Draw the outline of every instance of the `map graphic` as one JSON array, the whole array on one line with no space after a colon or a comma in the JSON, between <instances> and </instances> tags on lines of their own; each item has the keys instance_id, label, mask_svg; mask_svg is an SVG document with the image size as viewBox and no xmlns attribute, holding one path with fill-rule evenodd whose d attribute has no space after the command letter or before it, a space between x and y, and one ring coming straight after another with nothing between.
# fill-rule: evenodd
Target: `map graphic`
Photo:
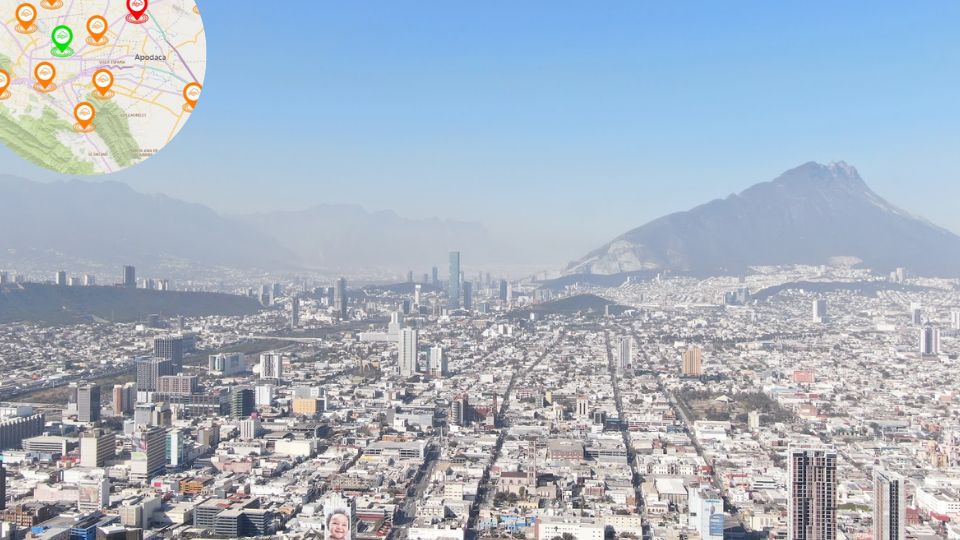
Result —
<instances>
[{"instance_id":1,"label":"map graphic","mask_svg":"<svg viewBox=\"0 0 960 540\"><path fill-rule=\"evenodd\" d=\"M35 164L68 175L91 175L113 173L134 165L156 154L176 136L191 116L201 97L206 66L206 42L200 11L193 0L0 0L0 140L17 154Z\"/></svg>"}]
</instances>

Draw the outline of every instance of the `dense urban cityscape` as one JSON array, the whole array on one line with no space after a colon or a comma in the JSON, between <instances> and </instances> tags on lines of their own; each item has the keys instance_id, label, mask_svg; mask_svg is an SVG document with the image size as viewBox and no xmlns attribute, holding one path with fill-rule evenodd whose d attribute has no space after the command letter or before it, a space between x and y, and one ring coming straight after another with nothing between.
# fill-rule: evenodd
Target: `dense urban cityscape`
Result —
<instances>
[{"instance_id":1,"label":"dense urban cityscape","mask_svg":"<svg viewBox=\"0 0 960 540\"><path fill-rule=\"evenodd\" d=\"M461 268L460 252L452 252L448 264L392 285L354 286L347 278L236 284L234 292L255 298L263 307L253 315L185 317L165 312L127 323L96 319L71 324L11 323L0 325L0 356L7 374L0 385L3 538L330 538L435 540L475 538L709 540L760 538L800 540L921 540L960 537L960 433L956 374L960 295L957 280L914 277L902 268L886 276L846 266L764 267L746 276L698 278L664 274L611 286L504 279ZM108 287L150 289L171 295L177 284L141 277L128 265ZM98 287L96 277L57 272L46 287ZM29 280L4 270L0 288L22 288Z\"/></svg>"},{"instance_id":2,"label":"dense urban cityscape","mask_svg":"<svg viewBox=\"0 0 960 540\"><path fill-rule=\"evenodd\" d=\"M0 540L960 540L960 160L960 56L960 1L517 2L261 2L185 0L0 0Z\"/></svg>"}]
</instances>

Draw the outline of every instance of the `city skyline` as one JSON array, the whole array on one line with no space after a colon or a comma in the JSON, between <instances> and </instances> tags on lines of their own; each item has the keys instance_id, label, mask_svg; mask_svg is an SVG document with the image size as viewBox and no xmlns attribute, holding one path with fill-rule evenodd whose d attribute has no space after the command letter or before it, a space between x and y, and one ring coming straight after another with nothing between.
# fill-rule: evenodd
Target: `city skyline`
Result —
<instances>
[{"instance_id":1,"label":"city skyline","mask_svg":"<svg viewBox=\"0 0 960 540\"><path fill-rule=\"evenodd\" d=\"M114 321L88 316L60 326L28 319L0 325L0 352L9 376L0 390L0 437L8 504L2 519L10 524L84 527L135 534L137 530L220 538L287 534L294 540L317 540L315 516L344 509L341 526L380 533L389 540L494 539L519 531L529 540L575 537L602 540L610 528L620 535L672 537L827 540L842 536L897 540L925 535L946 540L960 528L956 465L960 461L955 368L960 337L960 302L955 279L914 276L902 268L888 274L841 266L782 266L749 275L636 279L608 286L573 283L553 290L528 281L507 282L490 273L465 274L455 251L446 270L452 283L407 283L347 289L345 278L310 285L299 279L236 275L223 285L259 307L246 313L158 314ZM117 292L147 298L191 293L146 288L148 277L127 288L123 277L139 275L135 266L117 265L114 284L94 285L52 274L47 283L5 282L2 293L39 289L49 294ZM57 481L46 483L44 473L76 459ZM51 499L79 512L58 516ZM222 484L223 496L204 487ZM297 500L304 510L285 511Z\"/></svg>"}]
</instances>

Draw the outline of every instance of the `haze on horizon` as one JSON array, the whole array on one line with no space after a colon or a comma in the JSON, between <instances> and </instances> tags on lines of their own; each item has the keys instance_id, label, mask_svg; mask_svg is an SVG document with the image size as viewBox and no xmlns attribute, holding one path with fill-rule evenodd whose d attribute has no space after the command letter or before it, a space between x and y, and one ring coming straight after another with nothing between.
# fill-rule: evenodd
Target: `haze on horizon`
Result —
<instances>
[{"instance_id":1,"label":"haze on horizon","mask_svg":"<svg viewBox=\"0 0 960 540\"><path fill-rule=\"evenodd\" d=\"M960 38L955 31L960 5L947 1L905 6L891 2L772 4L756 1L731 5L607 3L602 6L552 2L486 3L481 7L430 2L368 6L321 4L310 10L267 9L201 0L209 45L208 74L202 104L184 132L157 157L128 171L100 179L124 182L139 191L162 193L231 214L346 203L391 210L410 218L438 217L480 222L500 236L525 231L524 239L564 263L651 219L742 190L804 162L844 160L856 166L873 189L892 202L953 231L960 231L960 219L951 205L960 195L960 163L955 156L960 136L957 99ZM1 148L0 171L41 182L65 179L32 166Z\"/></svg>"}]
</instances>

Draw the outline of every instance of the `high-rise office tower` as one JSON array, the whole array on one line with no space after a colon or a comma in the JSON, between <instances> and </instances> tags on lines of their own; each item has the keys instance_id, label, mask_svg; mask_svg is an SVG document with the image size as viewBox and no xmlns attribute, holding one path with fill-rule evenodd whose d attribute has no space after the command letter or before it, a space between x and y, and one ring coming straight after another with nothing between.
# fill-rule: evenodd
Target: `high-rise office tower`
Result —
<instances>
[{"instance_id":1,"label":"high-rise office tower","mask_svg":"<svg viewBox=\"0 0 960 540\"><path fill-rule=\"evenodd\" d=\"M101 408L100 389L99 385L93 384L87 384L77 387L78 422L98 422L100 419Z\"/></svg>"},{"instance_id":2,"label":"high-rise office tower","mask_svg":"<svg viewBox=\"0 0 960 540\"><path fill-rule=\"evenodd\" d=\"M231 399L231 416L235 418L245 418L250 416L255 410L255 395L254 390L247 388L234 390Z\"/></svg>"},{"instance_id":3,"label":"high-rise office tower","mask_svg":"<svg viewBox=\"0 0 960 540\"><path fill-rule=\"evenodd\" d=\"M906 498L904 480L902 476L887 471L879 467L874 469L873 479L874 483L873 540L905 540L906 516Z\"/></svg>"},{"instance_id":4,"label":"high-rise office tower","mask_svg":"<svg viewBox=\"0 0 960 540\"><path fill-rule=\"evenodd\" d=\"M181 372L183 368L184 350L184 340L182 336L163 336L154 339L154 357L161 358L165 358L171 360L171 367L173 374L177 374Z\"/></svg>"},{"instance_id":5,"label":"high-rise office tower","mask_svg":"<svg viewBox=\"0 0 960 540\"><path fill-rule=\"evenodd\" d=\"M924 356L935 356L940 354L940 329L930 324L926 324L920 331L920 354Z\"/></svg>"},{"instance_id":6,"label":"high-rise office tower","mask_svg":"<svg viewBox=\"0 0 960 540\"><path fill-rule=\"evenodd\" d=\"M408 270L406 281L408 283L414 283L413 272L411 269L409 272Z\"/></svg>"},{"instance_id":7,"label":"high-rise office tower","mask_svg":"<svg viewBox=\"0 0 960 540\"><path fill-rule=\"evenodd\" d=\"M137 374L136 382L137 390L151 392L157 390L160 376L174 375L172 360L167 358L150 357L148 358L140 358L135 361Z\"/></svg>"},{"instance_id":8,"label":"high-rise office tower","mask_svg":"<svg viewBox=\"0 0 960 540\"><path fill-rule=\"evenodd\" d=\"M300 325L300 299L295 295L291 300L291 304L290 325L291 329L297 329Z\"/></svg>"},{"instance_id":9,"label":"high-rise office tower","mask_svg":"<svg viewBox=\"0 0 960 540\"><path fill-rule=\"evenodd\" d=\"M817 299L813 301L812 310L812 318L813 322L818 323L822 323L826 322L827 318L827 299Z\"/></svg>"},{"instance_id":10,"label":"high-rise office tower","mask_svg":"<svg viewBox=\"0 0 960 540\"><path fill-rule=\"evenodd\" d=\"M331 307L335 306L335 287L325 287L324 291L326 306Z\"/></svg>"},{"instance_id":11,"label":"high-rise office tower","mask_svg":"<svg viewBox=\"0 0 960 540\"><path fill-rule=\"evenodd\" d=\"M960 309L952 309L951 312L951 329L955 331L960 331Z\"/></svg>"},{"instance_id":12,"label":"high-rise office tower","mask_svg":"<svg viewBox=\"0 0 960 540\"><path fill-rule=\"evenodd\" d=\"M702 349L697 346L693 346L683 353L682 374L687 377L699 377L703 375L702 364Z\"/></svg>"},{"instance_id":13,"label":"high-rise office tower","mask_svg":"<svg viewBox=\"0 0 960 540\"><path fill-rule=\"evenodd\" d=\"M342 320L348 320L348 302L347 283L345 278L342 277L337 280L334 290L334 306L338 316Z\"/></svg>"},{"instance_id":14,"label":"high-rise office tower","mask_svg":"<svg viewBox=\"0 0 960 540\"><path fill-rule=\"evenodd\" d=\"M418 334L417 330L410 328L403 328L398 335L398 363L401 376L410 377L416 372L417 366Z\"/></svg>"},{"instance_id":15,"label":"high-rise office tower","mask_svg":"<svg viewBox=\"0 0 960 540\"><path fill-rule=\"evenodd\" d=\"M259 297L260 301L262 305L267 306L272 305L273 300L272 295L271 289L269 285L261 285Z\"/></svg>"},{"instance_id":16,"label":"high-rise office tower","mask_svg":"<svg viewBox=\"0 0 960 540\"><path fill-rule=\"evenodd\" d=\"M472 310L473 299L473 288L471 282L463 282L462 284L463 304L463 308L468 311Z\"/></svg>"},{"instance_id":17,"label":"high-rise office tower","mask_svg":"<svg viewBox=\"0 0 960 540\"><path fill-rule=\"evenodd\" d=\"M437 378L446 375L446 359L443 353L442 347L438 345L434 345L430 350L428 360L428 367L427 371L430 376Z\"/></svg>"},{"instance_id":18,"label":"high-rise office tower","mask_svg":"<svg viewBox=\"0 0 960 540\"><path fill-rule=\"evenodd\" d=\"M283 374L283 355L276 353L266 353L260 355L260 377L266 379L281 379Z\"/></svg>"},{"instance_id":19,"label":"high-rise office tower","mask_svg":"<svg viewBox=\"0 0 960 540\"><path fill-rule=\"evenodd\" d=\"M130 475L131 480L144 482L153 476L164 472L166 447L166 431L158 426L137 426L131 436L132 444Z\"/></svg>"},{"instance_id":20,"label":"high-rise office tower","mask_svg":"<svg viewBox=\"0 0 960 540\"><path fill-rule=\"evenodd\" d=\"M275 386L271 384L262 384L255 387L255 404L258 408L262 406L267 407L272 406L275 392Z\"/></svg>"},{"instance_id":21,"label":"high-rise office tower","mask_svg":"<svg viewBox=\"0 0 960 540\"><path fill-rule=\"evenodd\" d=\"M922 309L922 305L919 303L913 302L915 303L911 303L911 323L918 326L923 324Z\"/></svg>"},{"instance_id":22,"label":"high-rise office tower","mask_svg":"<svg viewBox=\"0 0 960 540\"><path fill-rule=\"evenodd\" d=\"M393 334L399 336L400 331L402 328L404 319L403 312L396 311L391 313L390 317L390 321L388 324L388 333Z\"/></svg>"},{"instance_id":23,"label":"high-rise office tower","mask_svg":"<svg viewBox=\"0 0 960 540\"><path fill-rule=\"evenodd\" d=\"M85 274L83 277L83 286L87 287L91 287L96 285L96 281L95 276L94 276L90 274Z\"/></svg>"},{"instance_id":24,"label":"high-rise office tower","mask_svg":"<svg viewBox=\"0 0 960 540\"><path fill-rule=\"evenodd\" d=\"M60 270L55 275L55 284L59 286L67 286L67 272Z\"/></svg>"},{"instance_id":25,"label":"high-rise office tower","mask_svg":"<svg viewBox=\"0 0 960 540\"><path fill-rule=\"evenodd\" d=\"M508 284L507 280L503 279L499 283L499 298L502 302L506 302L508 298Z\"/></svg>"},{"instance_id":26,"label":"high-rise office tower","mask_svg":"<svg viewBox=\"0 0 960 540\"><path fill-rule=\"evenodd\" d=\"M461 285L460 252L455 251L449 253L449 272L448 295L448 308L452 310L460 309L461 305Z\"/></svg>"},{"instance_id":27,"label":"high-rise office tower","mask_svg":"<svg viewBox=\"0 0 960 540\"><path fill-rule=\"evenodd\" d=\"M470 407L468 394L462 392L451 401L451 423L460 426L469 426L471 421Z\"/></svg>"},{"instance_id":28,"label":"high-rise office tower","mask_svg":"<svg viewBox=\"0 0 960 540\"><path fill-rule=\"evenodd\" d=\"M7 477L5 466L0 462L0 510L6 510L6 475Z\"/></svg>"},{"instance_id":29,"label":"high-rise office tower","mask_svg":"<svg viewBox=\"0 0 960 540\"><path fill-rule=\"evenodd\" d=\"M135 406L134 417L134 425L143 427L157 424L158 408L157 404L153 403L139 403Z\"/></svg>"},{"instance_id":30,"label":"high-rise office tower","mask_svg":"<svg viewBox=\"0 0 960 540\"><path fill-rule=\"evenodd\" d=\"M419 306L421 303L421 288L422 288L421 284L416 284L414 290L414 305Z\"/></svg>"},{"instance_id":31,"label":"high-rise office tower","mask_svg":"<svg viewBox=\"0 0 960 540\"><path fill-rule=\"evenodd\" d=\"M788 449L788 521L787 540L836 540L837 518L837 454L833 448L793 448Z\"/></svg>"},{"instance_id":32,"label":"high-rise office tower","mask_svg":"<svg viewBox=\"0 0 960 540\"><path fill-rule=\"evenodd\" d=\"M129 288L136 288L137 283L136 278L136 273L135 266L127 265L123 266L122 273L122 286Z\"/></svg>"},{"instance_id":33,"label":"high-rise office tower","mask_svg":"<svg viewBox=\"0 0 960 540\"><path fill-rule=\"evenodd\" d=\"M123 385L124 396L123 409L124 414L132 414L135 409L137 401L137 385L135 381L128 382Z\"/></svg>"},{"instance_id":34,"label":"high-rise office tower","mask_svg":"<svg viewBox=\"0 0 960 540\"><path fill-rule=\"evenodd\" d=\"M112 394L113 404L113 412L114 416L121 416L132 413L136 404L136 396L137 388L135 382L129 382L122 385L118 384L114 385Z\"/></svg>"},{"instance_id":35,"label":"high-rise office tower","mask_svg":"<svg viewBox=\"0 0 960 540\"><path fill-rule=\"evenodd\" d=\"M432 282L431 280L432 285L437 286L439 285L439 274L438 267L434 266L433 268L432 266Z\"/></svg>"},{"instance_id":36,"label":"high-rise office tower","mask_svg":"<svg viewBox=\"0 0 960 540\"><path fill-rule=\"evenodd\" d=\"M128 265L122 267L121 283L120 283L122 287L129 288L137 288L137 283L136 270L134 266Z\"/></svg>"},{"instance_id":37,"label":"high-rise office tower","mask_svg":"<svg viewBox=\"0 0 960 540\"><path fill-rule=\"evenodd\" d=\"M632 338L629 336L623 336L618 339L618 349L619 367L620 371L625 371L629 370L633 363L632 342Z\"/></svg>"},{"instance_id":38,"label":"high-rise office tower","mask_svg":"<svg viewBox=\"0 0 960 540\"><path fill-rule=\"evenodd\" d=\"M112 393L113 416L123 416L125 411L124 406L124 400L125 394L123 385L119 384L115 384Z\"/></svg>"},{"instance_id":39,"label":"high-rise office tower","mask_svg":"<svg viewBox=\"0 0 960 540\"><path fill-rule=\"evenodd\" d=\"M194 375L188 375L180 374L178 375L166 375L159 377L157 388L158 393L168 395L192 395L199 392L199 377Z\"/></svg>"},{"instance_id":40,"label":"high-rise office tower","mask_svg":"<svg viewBox=\"0 0 960 540\"><path fill-rule=\"evenodd\" d=\"M107 462L115 457L116 451L116 437L113 432L99 429L95 429L83 433L80 438L80 465L84 467L103 467Z\"/></svg>"},{"instance_id":41,"label":"high-rise office tower","mask_svg":"<svg viewBox=\"0 0 960 540\"><path fill-rule=\"evenodd\" d=\"M589 416L589 398L585 395L577 395L576 408L576 416L581 419L588 418Z\"/></svg>"},{"instance_id":42,"label":"high-rise office tower","mask_svg":"<svg viewBox=\"0 0 960 540\"><path fill-rule=\"evenodd\" d=\"M183 431L179 429L174 429L166 434L165 445L165 464L167 467L176 468L182 467L185 463L187 434Z\"/></svg>"}]
</instances>

